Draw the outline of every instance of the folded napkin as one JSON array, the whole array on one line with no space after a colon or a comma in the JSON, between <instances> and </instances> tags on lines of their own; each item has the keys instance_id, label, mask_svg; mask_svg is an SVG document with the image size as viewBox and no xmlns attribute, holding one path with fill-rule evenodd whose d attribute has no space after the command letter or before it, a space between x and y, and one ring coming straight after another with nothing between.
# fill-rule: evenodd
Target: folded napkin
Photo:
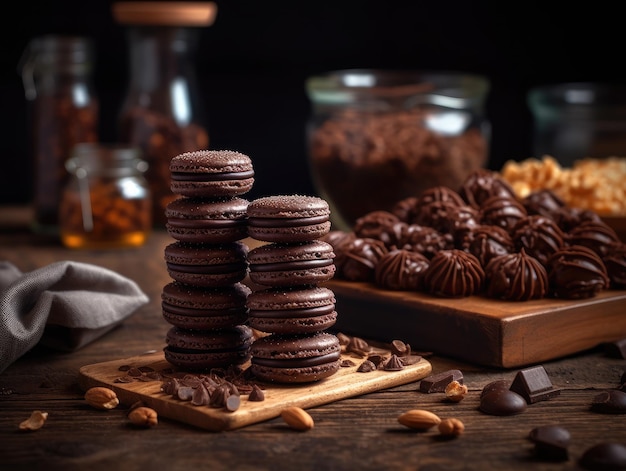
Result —
<instances>
[{"instance_id":1,"label":"folded napkin","mask_svg":"<svg viewBox=\"0 0 626 471\"><path fill-rule=\"evenodd\" d=\"M24 274L10 262L0 261L0 374L4 371L9 365L40 342L45 345L63 351L72 351L80 348L106 333L129 316L139 307L148 302L148 298L134 281L105 268L89 264L71 261L56 262Z\"/></svg>"}]
</instances>

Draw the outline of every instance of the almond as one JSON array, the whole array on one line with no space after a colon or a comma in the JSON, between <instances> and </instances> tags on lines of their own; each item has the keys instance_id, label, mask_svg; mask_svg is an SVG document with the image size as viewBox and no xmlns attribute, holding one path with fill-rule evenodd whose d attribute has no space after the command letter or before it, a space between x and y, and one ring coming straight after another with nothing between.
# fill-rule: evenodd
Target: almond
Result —
<instances>
[{"instance_id":1,"label":"almond","mask_svg":"<svg viewBox=\"0 0 626 471\"><path fill-rule=\"evenodd\" d=\"M400 415L397 420L401 424L409 428L422 430L426 430L438 425L441 421L440 417L430 411L418 409L410 410Z\"/></svg>"},{"instance_id":2,"label":"almond","mask_svg":"<svg viewBox=\"0 0 626 471\"><path fill-rule=\"evenodd\" d=\"M19 429L22 430L32 431L40 429L44 424L48 417L48 413L40 410L36 410L31 413L29 418L23 421L19 425Z\"/></svg>"},{"instance_id":3,"label":"almond","mask_svg":"<svg viewBox=\"0 0 626 471\"><path fill-rule=\"evenodd\" d=\"M119 405L119 400L114 390L104 387L94 387L87 390L87 391L84 397L87 403L91 406L98 409L107 410L113 409Z\"/></svg>"},{"instance_id":4,"label":"almond","mask_svg":"<svg viewBox=\"0 0 626 471\"><path fill-rule=\"evenodd\" d=\"M464 426L463 422L458 419L454 418L445 418L438 424L438 428L441 435L446 436L456 436L461 435L464 431Z\"/></svg>"},{"instance_id":5,"label":"almond","mask_svg":"<svg viewBox=\"0 0 626 471\"><path fill-rule=\"evenodd\" d=\"M131 422L135 425L141 427L148 428L156 426L158 423L158 415L156 411L151 408L143 406L139 406L134 408L129 412L128 417Z\"/></svg>"},{"instance_id":6,"label":"almond","mask_svg":"<svg viewBox=\"0 0 626 471\"><path fill-rule=\"evenodd\" d=\"M314 422L312 418L306 411L301 408L294 406L283 409L280 414L285 423L295 430L304 431L314 428Z\"/></svg>"}]
</instances>

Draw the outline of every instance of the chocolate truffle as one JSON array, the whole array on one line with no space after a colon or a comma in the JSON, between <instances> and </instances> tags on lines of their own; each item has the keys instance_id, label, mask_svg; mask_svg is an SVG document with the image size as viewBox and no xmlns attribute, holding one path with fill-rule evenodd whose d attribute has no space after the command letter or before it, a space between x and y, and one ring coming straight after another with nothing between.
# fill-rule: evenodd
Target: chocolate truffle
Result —
<instances>
[{"instance_id":1,"label":"chocolate truffle","mask_svg":"<svg viewBox=\"0 0 626 471\"><path fill-rule=\"evenodd\" d=\"M609 286L609 279L604 265L601 258L592 250L583 246L575 245L562 248L551 255L547 261L547 267L550 289L557 297L567 299L577 299L593 297L600 291Z\"/></svg>"},{"instance_id":2,"label":"chocolate truffle","mask_svg":"<svg viewBox=\"0 0 626 471\"><path fill-rule=\"evenodd\" d=\"M419 206L415 219L413 222L417 224L434 228L440 232L453 234L457 228L473 227L477 226L480 218L478 211L464 204L460 206L450 201L432 201L434 202Z\"/></svg>"},{"instance_id":3,"label":"chocolate truffle","mask_svg":"<svg viewBox=\"0 0 626 471\"><path fill-rule=\"evenodd\" d=\"M380 240L368 238L355 238L346 244L342 244L336 255L334 262L336 266L336 276L351 281L362 281L373 282L375 279L375 269L380 259L388 250L384 243Z\"/></svg>"},{"instance_id":4,"label":"chocolate truffle","mask_svg":"<svg viewBox=\"0 0 626 471\"><path fill-rule=\"evenodd\" d=\"M449 202L459 206L465 205L466 204L462 197L457 192L450 188L445 186L437 186L425 189L419 197L418 204L422 206L436 201L443 202Z\"/></svg>"},{"instance_id":5,"label":"chocolate truffle","mask_svg":"<svg viewBox=\"0 0 626 471\"><path fill-rule=\"evenodd\" d=\"M406 223L410 223L414 216L417 205L420 199L416 196L411 196L402 199L395 203L391 209L391 213L395 215L399 220Z\"/></svg>"},{"instance_id":6,"label":"chocolate truffle","mask_svg":"<svg viewBox=\"0 0 626 471\"><path fill-rule=\"evenodd\" d=\"M485 169L479 169L474 171L467 177L458 193L467 204L476 209L480 209L484 201L493 196L500 196L514 198L516 197L515 192L507 181L497 172Z\"/></svg>"},{"instance_id":7,"label":"chocolate truffle","mask_svg":"<svg viewBox=\"0 0 626 471\"><path fill-rule=\"evenodd\" d=\"M613 243L621 242L615 231L607 224L601 220L593 221L588 221L583 222L570 230L569 235L569 243L572 245L580 245L585 246L591 249L601 257L608 253L608 251Z\"/></svg>"},{"instance_id":8,"label":"chocolate truffle","mask_svg":"<svg viewBox=\"0 0 626 471\"><path fill-rule=\"evenodd\" d=\"M557 209L552 216L559 227L564 233L568 233L575 227L586 221L601 221L600 217L594 212L590 210L585 210L568 206Z\"/></svg>"},{"instance_id":9,"label":"chocolate truffle","mask_svg":"<svg viewBox=\"0 0 626 471\"><path fill-rule=\"evenodd\" d=\"M610 280L610 286L614 289L626 289L626 243L616 243L611 246L606 255L603 256L603 260Z\"/></svg>"},{"instance_id":10,"label":"chocolate truffle","mask_svg":"<svg viewBox=\"0 0 626 471\"><path fill-rule=\"evenodd\" d=\"M543 189L541 190L537 190L532 192L522 199L522 203L529 215L541 215L553 218L555 213L560 209L566 206L565 202L550 189Z\"/></svg>"},{"instance_id":11,"label":"chocolate truffle","mask_svg":"<svg viewBox=\"0 0 626 471\"><path fill-rule=\"evenodd\" d=\"M498 226L510 231L515 225L520 220L527 216L527 212L523 205L514 198L499 196L493 196L484 201L480 211L481 216L479 221L483 224Z\"/></svg>"},{"instance_id":12,"label":"chocolate truffle","mask_svg":"<svg viewBox=\"0 0 626 471\"><path fill-rule=\"evenodd\" d=\"M394 249L383 255L380 259L375 269L375 282L377 286L387 289L394 290L402 290L419 291L423 289L423 282L424 274L429 265L429 260L422 254L403 249Z\"/></svg>"},{"instance_id":13,"label":"chocolate truffle","mask_svg":"<svg viewBox=\"0 0 626 471\"><path fill-rule=\"evenodd\" d=\"M467 250L478 258L482 266L486 267L490 260L496 256L505 255L514 251L514 244L509 232L498 226L481 225L473 230L471 242Z\"/></svg>"},{"instance_id":14,"label":"chocolate truffle","mask_svg":"<svg viewBox=\"0 0 626 471\"><path fill-rule=\"evenodd\" d=\"M451 234L443 234L433 228L416 224L409 224L403 226L398 242L398 248L402 248L420 253L430 259L439 251L441 250L454 248Z\"/></svg>"},{"instance_id":15,"label":"chocolate truffle","mask_svg":"<svg viewBox=\"0 0 626 471\"><path fill-rule=\"evenodd\" d=\"M520 220L512 229L512 236L515 247L518 251L523 248L527 254L537 259L545 265L549 256L565 245L565 235L561 230L554 220L544 216L536 215L530 215Z\"/></svg>"},{"instance_id":16,"label":"chocolate truffle","mask_svg":"<svg viewBox=\"0 0 626 471\"><path fill-rule=\"evenodd\" d=\"M397 246L398 236L401 231L400 225L405 224L399 220L399 218L390 212L382 210L373 211L357 219L353 227L353 231L358 238L369 238L381 240L387 247Z\"/></svg>"},{"instance_id":17,"label":"chocolate truffle","mask_svg":"<svg viewBox=\"0 0 626 471\"><path fill-rule=\"evenodd\" d=\"M477 258L471 254L459 249L440 250L432 259L429 268L425 271L424 279L425 289L431 294L442 297L464 297L479 293L482 289L484 282L485 274Z\"/></svg>"},{"instance_id":18,"label":"chocolate truffle","mask_svg":"<svg viewBox=\"0 0 626 471\"><path fill-rule=\"evenodd\" d=\"M487 292L487 297L516 301L526 301L532 299L540 299L548 293L549 285L547 272L543 265L536 259L530 256L523 249L519 252L494 257L485 268Z\"/></svg>"}]
</instances>

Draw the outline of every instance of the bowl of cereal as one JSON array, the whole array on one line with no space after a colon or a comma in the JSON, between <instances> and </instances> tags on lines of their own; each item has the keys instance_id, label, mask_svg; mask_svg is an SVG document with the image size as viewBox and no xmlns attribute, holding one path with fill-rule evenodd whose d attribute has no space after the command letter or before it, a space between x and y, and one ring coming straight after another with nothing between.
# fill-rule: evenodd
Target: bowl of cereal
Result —
<instances>
[{"instance_id":1,"label":"bowl of cereal","mask_svg":"<svg viewBox=\"0 0 626 471\"><path fill-rule=\"evenodd\" d=\"M457 191L470 173L487 165L491 127L485 112L485 103L490 87L489 79L466 73L347 69L309 77L304 85L311 104L311 117L306 128L309 165L314 185L321 196L330 203L334 229L348 229L360 216L375 210L391 210L395 203L410 196L418 197L424 190L436 186L446 186Z\"/></svg>"}]
</instances>

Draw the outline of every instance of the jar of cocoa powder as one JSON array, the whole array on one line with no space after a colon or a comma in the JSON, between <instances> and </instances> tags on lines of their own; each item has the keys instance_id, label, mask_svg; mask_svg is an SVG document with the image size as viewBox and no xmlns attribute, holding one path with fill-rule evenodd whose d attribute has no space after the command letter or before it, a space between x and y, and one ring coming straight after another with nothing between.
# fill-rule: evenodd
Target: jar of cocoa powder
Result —
<instances>
[{"instance_id":1,"label":"jar of cocoa powder","mask_svg":"<svg viewBox=\"0 0 626 471\"><path fill-rule=\"evenodd\" d=\"M144 175L148 167L147 162L141 159L139 149L123 145L99 143L101 144L78 144L73 150L71 158L66 161L65 166L70 177L62 193L59 215L61 241L67 248L84 249L104 249L142 246L151 231L152 223L151 217L152 213L150 189Z\"/></svg>"},{"instance_id":2,"label":"jar of cocoa powder","mask_svg":"<svg viewBox=\"0 0 626 471\"><path fill-rule=\"evenodd\" d=\"M308 156L313 181L318 193L330 203L335 229L349 229L360 216L375 210L391 210L396 202L408 197L418 196L427 188L443 185L458 191L466 178L472 171L487 165L490 139L490 124L486 116L485 103L490 84L485 77L460 73L426 73L410 71L359 70L344 70L311 77L306 82L306 91L312 106L312 115L307 127Z\"/></svg>"},{"instance_id":3,"label":"jar of cocoa powder","mask_svg":"<svg viewBox=\"0 0 626 471\"><path fill-rule=\"evenodd\" d=\"M84 37L50 35L34 38L27 46L19 66L29 106L30 128L34 177L33 181L34 229L39 232L58 234L58 210L62 189L67 179L64 163L70 156L72 148L78 143L98 141L99 103L93 83L94 52L91 39Z\"/></svg>"},{"instance_id":4,"label":"jar of cocoa powder","mask_svg":"<svg viewBox=\"0 0 626 471\"><path fill-rule=\"evenodd\" d=\"M127 93L119 117L119 140L140 148L149 168L146 176L153 195L153 222L160 227L166 226L165 207L174 197L170 187L170 174L169 165L171 158L181 153L208 148L209 140L206 118L196 80L196 73L193 61L201 27L212 25L218 8L214 2L119 2L113 4L113 14L116 21L125 26L129 48L129 80Z\"/></svg>"}]
</instances>

